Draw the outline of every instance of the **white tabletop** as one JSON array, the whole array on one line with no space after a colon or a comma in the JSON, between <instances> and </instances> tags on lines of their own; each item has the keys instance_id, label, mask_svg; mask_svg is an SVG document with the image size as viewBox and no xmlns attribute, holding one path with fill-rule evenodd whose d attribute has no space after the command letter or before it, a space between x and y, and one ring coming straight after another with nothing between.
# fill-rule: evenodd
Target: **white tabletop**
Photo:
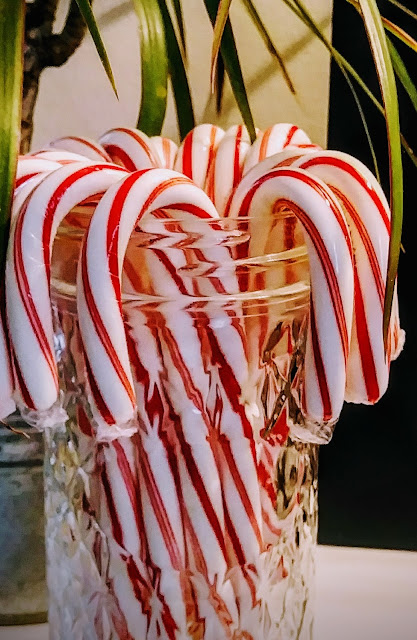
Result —
<instances>
[{"instance_id":1,"label":"white tabletop","mask_svg":"<svg viewBox=\"0 0 417 640\"><path fill-rule=\"evenodd\" d=\"M417 640L417 553L332 547L319 547L317 566L317 597L315 635L316 640ZM0 627L0 640L48 640L48 629L46 624L22 627Z\"/></svg>"}]
</instances>

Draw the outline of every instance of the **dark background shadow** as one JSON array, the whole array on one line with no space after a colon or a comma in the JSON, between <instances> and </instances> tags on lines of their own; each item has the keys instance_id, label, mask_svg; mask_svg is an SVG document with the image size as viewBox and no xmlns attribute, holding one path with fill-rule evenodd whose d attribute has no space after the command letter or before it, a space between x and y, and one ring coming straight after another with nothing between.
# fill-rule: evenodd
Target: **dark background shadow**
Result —
<instances>
[{"instance_id":1,"label":"dark background shadow","mask_svg":"<svg viewBox=\"0 0 417 640\"><path fill-rule=\"evenodd\" d=\"M417 240L415 219L417 215L417 170L403 152L405 176L405 202L403 240L405 252L401 257L399 276L399 288L401 323L407 334L406 346L398 361L392 365L389 389L383 399L374 407L345 405L332 442L320 451L320 520L319 541L324 544L406 549L417 549L417 325L415 311L417 292ZM328 148L346 151L358 157L372 170L373 166L363 127L352 94L334 62L332 66ZM346 2L335 0L333 43L357 70L375 94L379 96L378 82L361 20L354 8ZM358 87L376 150L386 193L388 189L386 134L383 118ZM417 114L402 87L400 93L402 130L412 148L417 149ZM383 15L401 25L417 39L417 22L385 1L377 3ZM394 44L408 67L413 80L417 85L417 55L393 37ZM417 11L416 0L401 0L410 9Z\"/></svg>"}]
</instances>

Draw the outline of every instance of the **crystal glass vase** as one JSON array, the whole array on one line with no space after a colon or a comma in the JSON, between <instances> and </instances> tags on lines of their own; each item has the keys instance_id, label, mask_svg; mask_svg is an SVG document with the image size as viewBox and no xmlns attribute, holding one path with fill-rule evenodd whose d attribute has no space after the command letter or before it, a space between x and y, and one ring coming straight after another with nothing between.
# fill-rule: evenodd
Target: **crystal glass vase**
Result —
<instances>
[{"instance_id":1,"label":"crystal glass vase","mask_svg":"<svg viewBox=\"0 0 417 640\"><path fill-rule=\"evenodd\" d=\"M317 442L326 437L326 426L305 424L301 404L305 344L310 292L308 262L302 235L295 229L293 216L281 214L275 223L283 227L277 236L293 240L276 248L276 253L246 260L243 249L248 240L248 221L225 220L217 222L208 247L205 233L186 236L166 221L166 232L155 235L139 229L131 238L125 262L123 289L123 312L137 399L137 426L132 434L105 439L97 437L78 322L75 289L76 268L85 220L82 210L59 228L52 261L52 295L62 403L69 419L45 430L47 542L50 629L53 640L188 640L267 640L312 639L314 562L317 528ZM155 276L155 257L162 264L177 265L173 277L177 287L155 292L152 280ZM228 265L217 261L218 247L224 248L233 259ZM186 284L179 294L177 278Z\"/></svg>"}]
</instances>

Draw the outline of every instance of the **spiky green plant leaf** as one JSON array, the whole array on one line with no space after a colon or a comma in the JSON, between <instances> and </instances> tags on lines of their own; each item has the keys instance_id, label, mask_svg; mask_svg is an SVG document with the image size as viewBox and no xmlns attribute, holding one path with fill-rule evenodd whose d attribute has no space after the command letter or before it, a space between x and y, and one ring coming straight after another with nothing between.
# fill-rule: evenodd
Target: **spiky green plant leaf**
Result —
<instances>
[{"instance_id":1,"label":"spiky green plant leaf","mask_svg":"<svg viewBox=\"0 0 417 640\"><path fill-rule=\"evenodd\" d=\"M217 60L217 69L215 77L215 85L214 89L215 97L216 111L218 115L221 113L223 97L224 93L225 77L225 71L223 59L220 55Z\"/></svg>"},{"instance_id":2,"label":"spiky green plant leaf","mask_svg":"<svg viewBox=\"0 0 417 640\"><path fill-rule=\"evenodd\" d=\"M388 39L388 46L395 73L409 97L417 113L417 88L412 79L407 69L405 64L391 40Z\"/></svg>"},{"instance_id":3,"label":"spiky green plant leaf","mask_svg":"<svg viewBox=\"0 0 417 640\"><path fill-rule=\"evenodd\" d=\"M324 45L335 60L351 91L359 112L367 139L373 162L375 174L380 179L376 154L364 112L358 95L350 79L349 75L353 78L379 108L383 114L383 107L382 107L359 75L343 56L335 49L329 40L321 30L309 12L300 0L282 0L295 14L312 32Z\"/></svg>"},{"instance_id":4,"label":"spiky green plant leaf","mask_svg":"<svg viewBox=\"0 0 417 640\"><path fill-rule=\"evenodd\" d=\"M118 96L113 73L106 49L92 9L90 4L90 0L76 0L81 13L86 23L88 29L92 38L106 74L110 82L116 97Z\"/></svg>"},{"instance_id":5,"label":"spiky green plant leaf","mask_svg":"<svg viewBox=\"0 0 417 640\"><path fill-rule=\"evenodd\" d=\"M241 0L259 34L264 42L266 47L269 52L277 61L280 67L286 83L291 93L295 96L296 91L293 83L287 69L283 58L273 41L252 0Z\"/></svg>"},{"instance_id":6,"label":"spiky green plant leaf","mask_svg":"<svg viewBox=\"0 0 417 640\"><path fill-rule=\"evenodd\" d=\"M417 41L408 33L403 29L386 18L382 18L382 21L386 30L393 34L395 37L405 44L415 52L417 53Z\"/></svg>"},{"instance_id":7,"label":"spiky green plant leaf","mask_svg":"<svg viewBox=\"0 0 417 640\"><path fill-rule=\"evenodd\" d=\"M229 15L232 0L219 0L217 13L213 30L213 34L211 58L211 85L214 89L214 81L217 61L224 31Z\"/></svg>"},{"instance_id":8,"label":"spiky green plant leaf","mask_svg":"<svg viewBox=\"0 0 417 640\"><path fill-rule=\"evenodd\" d=\"M11 199L13 191L20 136L20 125L23 71L23 47L25 4L24 0L0 0L0 40L2 47L0 58L0 208L0 268L3 273L9 231Z\"/></svg>"},{"instance_id":9,"label":"spiky green plant leaf","mask_svg":"<svg viewBox=\"0 0 417 640\"><path fill-rule=\"evenodd\" d=\"M181 0L172 0L174 10L179 33L182 47L184 54L186 57L187 49L186 44L185 27L183 13L181 2Z\"/></svg>"},{"instance_id":10,"label":"spiky green plant leaf","mask_svg":"<svg viewBox=\"0 0 417 640\"><path fill-rule=\"evenodd\" d=\"M165 0L158 0L158 2L164 25L169 66L169 72L172 85L176 109L177 121L181 139L183 139L187 134L195 125L195 121L191 94L180 45L178 41L168 8Z\"/></svg>"},{"instance_id":11,"label":"spiky green plant leaf","mask_svg":"<svg viewBox=\"0 0 417 640\"><path fill-rule=\"evenodd\" d=\"M166 47L164 24L158 2L157 0L133 0L134 8L138 17L140 37L141 65L141 104L137 127L148 135L159 135L162 129L167 107L168 63Z\"/></svg>"},{"instance_id":12,"label":"spiky green plant leaf","mask_svg":"<svg viewBox=\"0 0 417 640\"><path fill-rule=\"evenodd\" d=\"M388 0L390 3L402 11L407 15L408 15L414 19L417 20L417 13L414 12L404 5L396 0Z\"/></svg>"},{"instance_id":13,"label":"spiky green plant leaf","mask_svg":"<svg viewBox=\"0 0 417 640\"><path fill-rule=\"evenodd\" d=\"M385 110L390 166L391 208L392 212L390 246L386 291L384 309L384 339L387 339L395 283L401 247L401 239L403 212L403 178L398 99L394 73L383 23L375 0L359 0L363 18L379 79Z\"/></svg>"},{"instance_id":14,"label":"spiky green plant leaf","mask_svg":"<svg viewBox=\"0 0 417 640\"><path fill-rule=\"evenodd\" d=\"M256 133L252 114L249 103L238 54L230 18L228 18L225 24L220 46L220 50L224 63L226 73L229 79L234 96L249 134L252 141L256 139ZM219 0L204 0L207 12L214 28L219 5Z\"/></svg>"},{"instance_id":15,"label":"spiky green plant leaf","mask_svg":"<svg viewBox=\"0 0 417 640\"><path fill-rule=\"evenodd\" d=\"M282 0L304 23L312 31L328 50L341 70L347 71L381 114L385 117L384 107L375 96L361 77L354 68L331 43L315 22L300 0ZM401 143L405 151L416 168L417 168L417 156L403 135L401 133Z\"/></svg>"}]
</instances>

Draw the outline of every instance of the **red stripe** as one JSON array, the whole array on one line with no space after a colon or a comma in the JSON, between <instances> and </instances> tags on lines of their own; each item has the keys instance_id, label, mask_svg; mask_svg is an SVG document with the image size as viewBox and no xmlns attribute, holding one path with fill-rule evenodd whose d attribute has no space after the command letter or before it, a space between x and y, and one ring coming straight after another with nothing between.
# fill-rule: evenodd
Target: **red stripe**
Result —
<instances>
[{"instance_id":1,"label":"red stripe","mask_svg":"<svg viewBox=\"0 0 417 640\"><path fill-rule=\"evenodd\" d=\"M314 245L323 268L323 272L327 282L335 313L335 317L341 338L344 357L346 363L349 349L349 337L347 329L342 300L335 271L327 250L320 233L308 215L298 205L284 198L277 198L274 208L278 206L283 208L287 207L301 220ZM238 216L247 216L249 208L256 192L266 181L280 176L294 178L303 182L313 189L327 201L343 233L351 257L352 253L350 234L339 206L330 193L326 190L312 177L297 170L282 168L271 171L258 179L246 195L243 201Z\"/></svg>"},{"instance_id":2,"label":"red stripe","mask_svg":"<svg viewBox=\"0 0 417 640\"><path fill-rule=\"evenodd\" d=\"M201 504L224 556L226 559L226 552L224 538L221 526L211 501L208 495L202 478L193 456L191 445L185 439L180 418L177 421L177 428L175 432L179 442L181 452L194 488L199 498ZM161 354L162 352L161 342L155 327L150 327ZM160 324L165 325L164 318L160 315ZM193 392L191 395L191 401L195 397ZM200 392L195 389L195 391L196 397ZM197 409L201 406L201 402L197 405ZM203 421L205 418L204 413L202 413ZM167 346L170 351L170 342Z\"/></svg>"},{"instance_id":3,"label":"red stripe","mask_svg":"<svg viewBox=\"0 0 417 640\"><path fill-rule=\"evenodd\" d=\"M35 409L36 407L27 387L17 359L16 355L13 350L13 361L14 365L13 369L15 378L17 378L18 386L24 402L27 407L31 409Z\"/></svg>"},{"instance_id":4,"label":"red stripe","mask_svg":"<svg viewBox=\"0 0 417 640\"><path fill-rule=\"evenodd\" d=\"M134 139L142 148L145 152L151 162L155 167L155 159L147 142L141 137L140 133L131 129L121 127L113 130L117 132L122 132Z\"/></svg>"},{"instance_id":5,"label":"red stripe","mask_svg":"<svg viewBox=\"0 0 417 640\"><path fill-rule=\"evenodd\" d=\"M363 296L356 266L354 266L355 288L354 301L355 299L355 310L356 328L362 366L364 380L366 388L368 401L372 403L376 402L379 398L380 394L375 363L369 334L368 329L368 325L365 310ZM382 323L381 325L381 333L382 331Z\"/></svg>"},{"instance_id":6,"label":"red stripe","mask_svg":"<svg viewBox=\"0 0 417 640\"><path fill-rule=\"evenodd\" d=\"M283 148L291 144L292 138L293 138L298 130L298 127L294 125L289 129L289 130L287 134L286 139L284 143Z\"/></svg>"},{"instance_id":7,"label":"red stripe","mask_svg":"<svg viewBox=\"0 0 417 640\"><path fill-rule=\"evenodd\" d=\"M138 174L134 172L124 180L118 189L113 199L108 216L106 238L106 252L108 264L108 269L115 297L119 307L120 313L122 316L121 287L119 269L119 251L118 247L119 229L123 208L131 189L138 179Z\"/></svg>"},{"instance_id":8,"label":"red stripe","mask_svg":"<svg viewBox=\"0 0 417 640\"><path fill-rule=\"evenodd\" d=\"M87 245L87 240L84 244L81 258L82 270L82 274L86 304L96 331L99 338L113 367L127 394L133 409L136 405L134 391L123 367L119 359L95 302L91 288L87 271L86 251ZM108 422L108 418L107 414L102 414L104 419ZM109 424L115 424L113 419ZM98 408L101 412L99 405Z\"/></svg>"},{"instance_id":9,"label":"red stripe","mask_svg":"<svg viewBox=\"0 0 417 640\"><path fill-rule=\"evenodd\" d=\"M163 205L167 208L174 210L179 210L184 212L189 213L199 218L204 219L214 219L211 214L206 211L206 209L202 208L197 205L185 202L175 202L168 205ZM179 184L185 184L190 185L189 181L181 178L176 177L169 180L173 187Z\"/></svg>"},{"instance_id":10,"label":"red stripe","mask_svg":"<svg viewBox=\"0 0 417 640\"><path fill-rule=\"evenodd\" d=\"M341 339L344 358L346 364L349 350L349 338L343 304L336 274L325 245L321 236L309 217L300 209L296 212L296 205L287 202L286 206L291 206L303 225L312 240L315 247L322 266L323 272L326 279L333 306L335 313L335 317Z\"/></svg>"},{"instance_id":11,"label":"red stripe","mask_svg":"<svg viewBox=\"0 0 417 640\"><path fill-rule=\"evenodd\" d=\"M233 170L233 178L232 191L239 181L240 181L241 177L240 149L242 142L243 126L241 124L238 128L235 141L234 153Z\"/></svg>"},{"instance_id":12,"label":"red stripe","mask_svg":"<svg viewBox=\"0 0 417 640\"><path fill-rule=\"evenodd\" d=\"M258 162L259 162L263 160L267 157L267 149L270 137L271 136L273 127L269 127L264 133L262 137L259 152Z\"/></svg>"},{"instance_id":13,"label":"red stripe","mask_svg":"<svg viewBox=\"0 0 417 640\"><path fill-rule=\"evenodd\" d=\"M27 200L18 217L15 230L14 247L14 264L16 279L21 299L34 334L51 373L55 387L58 391L58 383L55 359L32 297L25 269L22 248L22 229L29 201Z\"/></svg>"},{"instance_id":14,"label":"red stripe","mask_svg":"<svg viewBox=\"0 0 417 640\"><path fill-rule=\"evenodd\" d=\"M147 454L142 444L140 436L138 440L140 455L140 463L146 486L148 495L166 547L174 570L180 571L182 563L180 551L176 539L174 530L173 530L168 516L166 512L165 506L158 487L148 459Z\"/></svg>"},{"instance_id":15,"label":"red stripe","mask_svg":"<svg viewBox=\"0 0 417 640\"><path fill-rule=\"evenodd\" d=\"M104 147L110 156L112 161L116 163L119 161L124 168L131 172L137 171L136 165L131 158L123 149L116 145L112 144L104 144Z\"/></svg>"},{"instance_id":16,"label":"red stripe","mask_svg":"<svg viewBox=\"0 0 417 640\"><path fill-rule=\"evenodd\" d=\"M382 220L389 235L391 226L389 215L383 203L372 186L354 167L344 160L337 158L323 156L321 157L313 158L303 163L303 168L306 169L312 166L323 165L333 166L346 172L357 181L360 186L366 191L376 207L382 219Z\"/></svg>"},{"instance_id":17,"label":"red stripe","mask_svg":"<svg viewBox=\"0 0 417 640\"><path fill-rule=\"evenodd\" d=\"M211 127L210 136L210 140L208 152L207 165L206 167L205 180L213 161L215 155L216 145L215 143L216 141L217 126L213 126Z\"/></svg>"},{"instance_id":18,"label":"red stripe","mask_svg":"<svg viewBox=\"0 0 417 640\"><path fill-rule=\"evenodd\" d=\"M51 243L51 233L55 218L56 211L62 198L71 187L79 180L91 174L104 170L110 170L108 164L96 164L84 167L76 171L70 175L63 181L57 187L50 197L45 209L45 215L43 223L42 234L43 258L48 281L50 281L50 265ZM125 173L124 169L120 167L111 167L111 171ZM95 191L86 197L91 197L96 195Z\"/></svg>"},{"instance_id":19,"label":"red stripe","mask_svg":"<svg viewBox=\"0 0 417 640\"><path fill-rule=\"evenodd\" d=\"M114 419L99 389L94 375L91 368L90 363L87 357L86 353L84 348L84 353L86 368L88 379L92 394L94 398L95 403L99 412L105 421L110 425L114 425Z\"/></svg>"},{"instance_id":20,"label":"red stripe","mask_svg":"<svg viewBox=\"0 0 417 640\"><path fill-rule=\"evenodd\" d=\"M312 345L314 356L314 361L323 408L323 421L325 422L333 418L331 401L330 397L326 372L323 361L321 351L321 347L317 331L314 307L313 301L311 298L310 305L310 321L312 341Z\"/></svg>"},{"instance_id":21,"label":"red stripe","mask_svg":"<svg viewBox=\"0 0 417 640\"><path fill-rule=\"evenodd\" d=\"M330 186L330 187L335 194L341 201L345 209L352 219L360 236L365 249L366 254L370 264L379 298L383 309L384 304L385 284L375 250L366 228L359 214L347 197L334 187Z\"/></svg>"},{"instance_id":22,"label":"red stripe","mask_svg":"<svg viewBox=\"0 0 417 640\"><path fill-rule=\"evenodd\" d=\"M41 171L37 171L32 173L24 175L17 179L16 179L14 188L17 189L23 184L27 181L43 172Z\"/></svg>"},{"instance_id":23,"label":"red stripe","mask_svg":"<svg viewBox=\"0 0 417 640\"><path fill-rule=\"evenodd\" d=\"M68 140L72 140L77 142L93 150L98 154L105 160L108 162L112 162L110 156L106 153L104 149L90 141L76 136L66 136L63 140L67 139ZM60 138L53 143L56 144L60 142Z\"/></svg>"},{"instance_id":24,"label":"red stripe","mask_svg":"<svg viewBox=\"0 0 417 640\"><path fill-rule=\"evenodd\" d=\"M192 181L193 177L193 141L194 129L188 133L183 142L182 153L182 165L181 169L183 174L190 178Z\"/></svg>"},{"instance_id":25,"label":"red stripe","mask_svg":"<svg viewBox=\"0 0 417 640\"><path fill-rule=\"evenodd\" d=\"M166 138L162 138L162 148L166 167L171 168L171 156L170 152L171 150L170 141Z\"/></svg>"}]
</instances>

